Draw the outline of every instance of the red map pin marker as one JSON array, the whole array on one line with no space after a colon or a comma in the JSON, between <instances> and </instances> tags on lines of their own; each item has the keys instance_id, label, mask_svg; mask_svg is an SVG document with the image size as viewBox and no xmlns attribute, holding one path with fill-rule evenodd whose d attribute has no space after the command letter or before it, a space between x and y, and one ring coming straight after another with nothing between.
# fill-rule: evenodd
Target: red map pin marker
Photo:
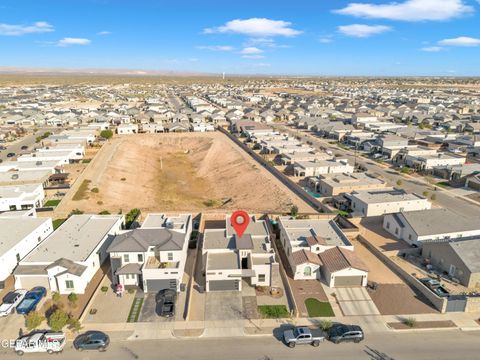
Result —
<instances>
[{"instance_id":1,"label":"red map pin marker","mask_svg":"<svg viewBox=\"0 0 480 360\"><path fill-rule=\"evenodd\" d=\"M231 217L231 224L237 234L238 237L241 237L248 226L248 225L250 221L250 217L249 216L245 211L240 210L234 212Z\"/></svg>"}]
</instances>

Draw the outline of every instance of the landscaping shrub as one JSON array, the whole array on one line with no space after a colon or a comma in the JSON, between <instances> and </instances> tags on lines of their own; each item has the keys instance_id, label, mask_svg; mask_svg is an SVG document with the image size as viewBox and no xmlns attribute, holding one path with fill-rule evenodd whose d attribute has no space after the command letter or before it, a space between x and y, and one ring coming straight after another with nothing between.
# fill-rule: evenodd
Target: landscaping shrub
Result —
<instances>
[{"instance_id":1,"label":"landscaping shrub","mask_svg":"<svg viewBox=\"0 0 480 360\"><path fill-rule=\"evenodd\" d=\"M321 320L319 323L319 328L324 331L326 332L329 331L332 326L332 322L329 320Z\"/></svg>"},{"instance_id":2,"label":"landscaping shrub","mask_svg":"<svg viewBox=\"0 0 480 360\"><path fill-rule=\"evenodd\" d=\"M32 311L26 315L25 320L25 324L26 328L30 331L34 329L38 328L45 319L45 317L40 314L40 313L36 311Z\"/></svg>"},{"instance_id":3,"label":"landscaping shrub","mask_svg":"<svg viewBox=\"0 0 480 360\"><path fill-rule=\"evenodd\" d=\"M412 317L407 317L409 318L404 318L402 321L405 325L411 328L413 328L417 326L417 321L416 319Z\"/></svg>"},{"instance_id":4,"label":"landscaping shrub","mask_svg":"<svg viewBox=\"0 0 480 360\"><path fill-rule=\"evenodd\" d=\"M102 286L101 289L102 292L106 293L108 291L109 287L107 286Z\"/></svg>"},{"instance_id":5,"label":"landscaping shrub","mask_svg":"<svg viewBox=\"0 0 480 360\"><path fill-rule=\"evenodd\" d=\"M73 304L77 302L78 298L78 295L74 293L70 293L68 296L68 298L69 302Z\"/></svg>"},{"instance_id":6,"label":"landscaping shrub","mask_svg":"<svg viewBox=\"0 0 480 360\"><path fill-rule=\"evenodd\" d=\"M53 314L51 314L48 320L48 324L52 330L53 331L61 331L67 324L69 320L69 317L67 313L61 309L57 309Z\"/></svg>"},{"instance_id":7,"label":"landscaping shrub","mask_svg":"<svg viewBox=\"0 0 480 360\"><path fill-rule=\"evenodd\" d=\"M95 187L91 189L91 192L94 193L99 193L99 189L96 187Z\"/></svg>"},{"instance_id":8,"label":"landscaping shrub","mask_svg":"<svg viewBox=\"0 0 480 360\"><path fill-rule=\"evenodd\" d=\"M58 303L61 299L61 295L57 292L53 292L52 295L52 300L54 303Z\"/></svg>"},{"instance_id":9,"label":"landscaping shrub","mask_svg":"<svg viewBox=\"0 0 480 360\"><path fill-rule=\"evenodd\" d=\"M126 214L125 218L126 220L126 228L130 228L130 227L136 219L140 214L141 213L140 209L136 208L130 210L130 212Z\"/></svg>"},{"instance_id":10,"label":"landscaping shrub","mask_svg":"<svg viewBox=\"0 0 480 360\"><path fill-rule=\"evenodd\" d=\"M102 210L104 211L99 212L99 215L110 215L110 212L106 210Z\"/></svg>"},{"instance_id":11,"label":"landscaping shrub","mask_svg":"<svg viewBox=\"0 0 480 360\"><path fill-rule=\"evenodd\" d=\"M292 217L296 217L298 214L299 209L298 208L296 205L293 205L290 210L290 214Z\"/></svg>"}]
</instances>

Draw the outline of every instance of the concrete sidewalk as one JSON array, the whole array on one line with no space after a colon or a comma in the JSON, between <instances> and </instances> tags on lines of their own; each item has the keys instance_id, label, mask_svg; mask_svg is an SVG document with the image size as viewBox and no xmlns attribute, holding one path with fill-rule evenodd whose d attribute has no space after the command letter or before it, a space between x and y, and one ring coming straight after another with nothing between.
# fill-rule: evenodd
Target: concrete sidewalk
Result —
<instances>
[{"instance_id":1,"label":"concrete sidewalk","mask_svg":"<svg viewBox=\"0 0 480 360\"><path fill-rule=\"evenodd\" d=\"M84 331L91 330L98 330L108 332L122 332L128 340L166 339L205 338L235 337L248 336L272 336L273 330L287 324L295 325L316 326L323 320L360 325L366 334L390 332L397 331L390 328L385 325L390 322L400 322L404 318L412 317L412 315L391 315L387 316L377 315L367 316L346 316L327 318L270 319L266 319L235 321L183 321L148 323L91 323L85 324ZM446 314L419 314L414 316L417 322L426 321L453 321L459 330L468 331L480 330L480 325L474 320L480 318L480 313L448 313ZM433 329L412 329L403 331L428 331Z\"/></svg>"}]
</instances>

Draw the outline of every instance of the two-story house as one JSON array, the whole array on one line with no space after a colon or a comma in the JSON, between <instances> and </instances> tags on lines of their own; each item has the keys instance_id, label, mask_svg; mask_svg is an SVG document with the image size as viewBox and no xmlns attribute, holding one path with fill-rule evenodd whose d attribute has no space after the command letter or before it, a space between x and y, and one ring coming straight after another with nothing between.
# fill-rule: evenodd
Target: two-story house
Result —
<instances>
[{"instance_id":1,"label":"two-story house","mask_svg":"<svg viewBox=\"0 0 480 360\"><path fill-rule=\"evenodd\" d=\"M192 215L184 214L174 217L169 217L163 214L149 214L140 228L126 231L116 236L107 251L110 255L112 277L114 285L121 284L125 286L138 286L146 292L157 292L164 289L174 289L179 291L183 278L190 236L192 231Z\"/></svg>"}]
</instances>

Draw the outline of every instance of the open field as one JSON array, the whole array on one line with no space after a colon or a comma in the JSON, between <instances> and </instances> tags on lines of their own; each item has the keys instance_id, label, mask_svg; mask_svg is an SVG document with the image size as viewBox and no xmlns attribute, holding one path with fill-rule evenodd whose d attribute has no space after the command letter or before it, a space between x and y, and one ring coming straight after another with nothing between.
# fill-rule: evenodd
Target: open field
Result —
<instances>
[{"instance_id":1,"label":"open field","mask_svg":"<svg viewBox=\"0 0 480 360\"><path fill-rule=\"evenodd\" d=\"M128 136L117 136L106 145L78 179L76 184L56 211L56 217L64 216L74 209L95 213L105 210L115 213L121 211L126 212L135 207L145 212L164 211L178 211L233 210L238 208L255 212L286 212L294 204L298 206L300 211L311 212L311 208L300 200L277 180L222 134L216 133L158 134L143 134Z\"/></svg>"}]
</instances>

